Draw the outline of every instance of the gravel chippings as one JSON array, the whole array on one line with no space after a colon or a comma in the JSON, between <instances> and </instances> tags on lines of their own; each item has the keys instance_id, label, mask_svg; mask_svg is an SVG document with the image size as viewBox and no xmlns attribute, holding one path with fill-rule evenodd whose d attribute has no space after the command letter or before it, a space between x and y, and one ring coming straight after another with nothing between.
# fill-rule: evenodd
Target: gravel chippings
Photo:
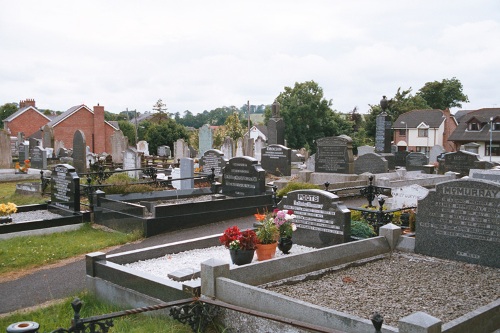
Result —
<instances>
[{"instance_id":1,"label":"gravel chippings","mask_svg":"<svg viewBox=\"0 0 500 333\"><path fill-rule=\"evenodd\" d=\"M62 215L56 214L46 210L36 210L32 211L22 212L15 213L11 215L12 221L13 223L17 223L31 221L41 220L45 220L62 217Z\"/></svg>"},{"instance_id":2,"label":"gravel chippings","mask_svg":"<svg viewBox=\"0 0 500 333\"><path fill-rule=\"evenodd\" d=\"M279 286L266 287L266 289L311 303L368 319L375 310L384 316L384 324L396 326L399 319L417 311L423 311L441 320L445 323L498 299L500 295L500 269L445 260L421 255L405 253L394 253L392 256L360 266L327 273L317 279L298 282L284 282Z\"/></svg>"}]
</instances>

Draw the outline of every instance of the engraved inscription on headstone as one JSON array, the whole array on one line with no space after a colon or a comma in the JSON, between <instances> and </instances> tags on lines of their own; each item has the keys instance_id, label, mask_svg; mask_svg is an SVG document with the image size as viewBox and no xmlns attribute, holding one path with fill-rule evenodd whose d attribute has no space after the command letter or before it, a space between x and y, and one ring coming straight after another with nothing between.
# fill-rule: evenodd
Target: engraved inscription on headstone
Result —
<instances>
[{"instance_id":1,"label":"engraved inscription on headstone","mask_svg":"<svg viewBox=\"0 0 500 333\"><path fill-rule=\"evenodd\" d=\"M31 167L37 169L46 169L47 167L47 151L41 147L38 146L33 148L31 159Z\"/></svg>"},{"instance_id":2,"label":"engraved inscription on headstone","mask_svg":"<svg viewBox=\"0 0 500 333\"><path fill-rule=\"evenodd\" d=\"M278 208L292 210L295 216L294 222L297 226L297 230L294 234L294 238L298 243L311 246L323 246L348 242L350 239L350 212L345 205L339 201L339 197L329 192L321 190L298 190L289 192L278 204Z\"/></svg>"},{"instance_id":3,"label":"engraved inscription on headstone","mask_svg":"<svg viewBox=\"0 0 500 333\"><path fill-rule=\"evenodd\" d=\"M354 160L352 152L352 139L346 136L341 136L337 137L329 137L321 138L316 140L317 150L315 157L315 170L316 172L352 174L354 171Z\"/></svg>"},{"instance_id":4,"label":"engraved inscription on headstone","mask_svg":"<svg viewBox=\"0 0 500 333\"><path fill-rule=\"evenodd\" d=\"M428 165L428 159L426 155L422 153L416 152L410 152L406 157L406 170L409 171L415 171L424 170L424 165Z\"/></svg>"},{"instance_id":5,"label":"engraved inscription on headstone","mask_svg":"<svg viewBox=\"0 0 500 333\"><path fill-rule=\"evenodd\" d=\"M445 173L451 171L459 173L459 177L463 177L469 174L470 169L474 168L474 162L479 161L479 156L476 154L464 151L458 151L444 154L444 158L440 162L440 172Z\"/></svg>"},{"instance_id":6,"label":"engraved inscription on headstone","mask_svg":"<svg viewBox=\"0 0 500 333\"><path fill-rule=\"evenodd\" d=\"M265 170L259 165L257 160L253 158L244 156L245 157L236 157L229 160L224 169L222 184L222 193L231 196L236 196L259 195L265 193L266 189L265 184Z\"/></svg>"},{"instance_id":7,"label":"engraved inscription on headstone","mask_svg":"<svg viewBox=\"0 0 500 333\"><path fill-rule=\"evenodd\" d=\"M376 127L375 150L376 153L391 153L391 129L392 125L391 118L387 113L383 112L377 116L376 121Z\"/></svg>"},{"instance_id":8,"label":"engraved inscription on headstone","mask_svg":"<svg viewBox=\"0 0 500 333\"><path fill-rule=\"evenodd\" d=\"M500 258L499 254L500 244L500 184L489 181L470 179L461 179L437 184L435 190L431 190L425 199L418 201L418 215L416 223L416 235L415 252L437 257L496 267L500 267Z\"/></svg>"},{"instance_id":9,"label":"engraved inscription on headstone","mask_svg":"<svg viewBox=\"0 0 500 333\"><path fill-rule=\"evenodd\" d=\"M214 172L216 176L222 175L223 168L224 168L227 162L221 150L211 149L206 151L199 161L199 164L204 174L209 174L212 172L211 169L214 168Z\"/></svg>"},{"instance_id":10,"label":"engraved inscription on headstone","mask_svg":"<svg viewBox=\"0 0 500 333\"><path fill-rule=\"evenodd\" d=\"M469 177L475 179L480 179L492 181L498 183L500 183L500 169L482 170L484 169L471 169L469 173Z\"/></svg>"},{"instance_id":11,"label":"engraved inscription on headstone","mask_svg":"<svg viewBox=\"0 0 500 333\"><path fill-rule=\"evenodd\" d=\"M281 145L272 144L262 149L261 156L261 162L262 168L271 174L278 176L291 176L291 149Z\"/></svg>"},{"instance_id":12,"label":"engraved inscription on headstone","mask_svg":"<svg viewBox=\"0 0 500 333\"><path fill-rule=\"evenodd\" d=\"M417 184L412 184L412 185L400 187L396 187L391 189L392 200L391 209L396 209L406 207L417 207L418 201L426 197L429 191L428 189Z\"/></svg>"},{"instance_id":13,"label":"engraved inscription on headstone","mask_svg":"<svg viewBox=\"0 0 500 333\"><path fill-rule=\"evenodd\" d=\"M75 168L68 164L60 164L55 166L51 176L51 204L57 207L75 211L76 212L80 212L80 180Z\"/></svg>"},{"instance_id":14,"label":"engraved inscription on headstone","mask_svg":"<svg viewBox=\"0 0 500 333\"><path fill-rule=\"evenodd\" d=\"M354 161L354 173L359 174L366 173L366 172L375 174L380 173L384 173L388 172L388 162L385 158L378 154L374 153L367 153L360 156Z\"/></svg>"}]
</instances>

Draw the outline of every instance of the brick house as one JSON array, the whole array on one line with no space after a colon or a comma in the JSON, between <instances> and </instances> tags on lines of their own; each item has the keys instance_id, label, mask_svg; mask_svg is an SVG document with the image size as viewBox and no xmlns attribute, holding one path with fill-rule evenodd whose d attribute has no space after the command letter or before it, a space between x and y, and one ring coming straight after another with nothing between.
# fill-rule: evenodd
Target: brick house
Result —
<instances>
[{"instance_id":1,"label":"brick house","mask_svg":"<svg viewBox=\"0 0 500 333\"><path fill-rule=\"evenodd\" d=\"M111 134L120 129L104 120L104 107L99 105L93 107L93 111L84 104L72 107L46 124L51 127L54 135L54 140L62 141L65 148L72 148L73 142L73 137L76 130L82 130L85 136L86 142L91 151L98 154L104 152L111 153L112 149L111 144Z\"/></svg>"},{"instance_id":2,"label":"brick house","mask_svg":"<svg viewBox=\"0 0 500 333\"><path fill-rule=\"evenodd\" d=\"M42 113L36 108L36 104L34 99L28 99L19 102L19 110L3 120L5 130L12 136L17 136L18 132L23 132L26 137L30 137L39 131L41 127L51 120L50 118Z\"/></svg>"},{"instance_id":3,"label":"brick house","mask_svg":"<svg viewBox=\"0 0 500 333\"><path fill-rule=\"evenodd\" d=\"M429 109L425 110L413 110L400 115L393 124L394 136L394 143L400 151L405 150L428 154L431 148L436 145L440 145L448 152L456 151L456 147L454 143L449 141L449 137L457 127L457 121L451 113L449 109L442 110L436 109Z\"/></svg>"}]
</instances>

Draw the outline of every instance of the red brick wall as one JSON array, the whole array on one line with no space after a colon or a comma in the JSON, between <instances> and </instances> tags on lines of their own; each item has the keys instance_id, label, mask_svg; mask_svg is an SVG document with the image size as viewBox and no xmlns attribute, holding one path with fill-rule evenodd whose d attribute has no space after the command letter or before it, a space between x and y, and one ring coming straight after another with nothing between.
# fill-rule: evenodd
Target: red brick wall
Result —
<instances>
[{"instance_id":1,"label":"red brick wall","mask_svg":"<svg viewBox=\"0 0 500 333\"><path fill-rule=\"evenodd\" d=\"M83 107L77 111L70 116L59 123L54 127L54 139L63 141L66 148L73 148L73 140L74 134L78 129L82 130L85 136L86 141L86 145L90 147L91 151L93 150L93 139L92 135L94 127L93 124L93 114L89 110Z\"/></svg>"},{"instance_id":2,"label":"red brick wall","mask_svg":"<svg viewBox=\"0 0 500 333\"><path fill-rule=\"evenodd\" d=\"M10 131L11 135L16 136L18 132L24 132L25 137L29 137L39 130L46 124L50 121L38 112L32 109L29 109L17 117L7 124L7 127Z\"/></svg>"},{"instance_id":3,"label":"red brick wall","mask_svg":"<svg viewBox=\"0 0 500 333\"><path fill-rule=\"evenodd\" d=\"M443 136L443 141L442 145L445 150L449 152L453 152L457 150L457 149L456 145L451 141L447 141L449 137L457 127L456 121L455 121L454 117L452 117L449 109L445 109L443 112L444 116L446 117L445 122Z\"/></svg>"},{"instance_id":4,"label":"red brick wall","mask_svg":"<svg viewBox=\"0 0 500 333\"><path fill-rule=\"evenodd\" d=\"M106 152L106 142L110 140L106 134L104 118L104 107L99 105L93 107L94 115L93 123L94 129L93 127L94 139L94 146L92 150L95 153L99 153ZM108 149L108 154L110 151Z\"/></svg>"}]
</instances>

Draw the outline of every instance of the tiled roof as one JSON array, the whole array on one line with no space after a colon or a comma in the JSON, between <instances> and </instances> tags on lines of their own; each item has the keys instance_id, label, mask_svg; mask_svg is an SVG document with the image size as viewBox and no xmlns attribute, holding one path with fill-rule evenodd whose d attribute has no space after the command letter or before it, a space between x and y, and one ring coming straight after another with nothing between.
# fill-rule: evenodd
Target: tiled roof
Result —
<instances>
[{"instance_id":1,"label":"tiled roof","mask_svg":"<svg viewBox=\"0 0 500 333\"><path fill-rule=\"evenodd\" d=\"M454 116L458 123L459 122L460 122L463 116L464 116L470 112L475 111L473 110L460 110L456 112Z\"/></svg>"},{"instance_id":2,"label":"tiled roof","mask_svg":"<svg viewBox=\"0 0 500 333\"><path fill-rule=\"evenodd\" d=\"M429 109L425 110L413 110L400 115L394 123L392 127L395 129L410 128L416 128L423 122L431 128L438 128L442 123L445 119L445 117L442 110L436 109Z\"/></svg>"},{"instance_id":3,"label":"tiled roof","mask_svg":"<svg viewBox=\"0 0 500 333\"><path fill-rule=\"evenodd\" d=\"M91 110L86 106L82 104L82 105L73 106L66 111L56 117L50 121L47 125L51 126L52 127L56 125L62 121L63 120L67 118L77 111L82 108L85 108L92 113L94 112Z\"/></svg>"},{"instance_id":4,"label":"tiled roof","mask_svg":"<svg viewBox=\"0 0 500 333\"><path fill-rule=\"evenodd\" d=\"M454 132L450 136L448 140L450 141L463 142L465 143L470 142L485 142L490 141L490 118L496 118L496 122L500 122L500 108L484 108L477 110L471 111L462 117L460 122ZM467 130L469 122L474 119L481 123L481 129L478 131L471 131ZM500 131L494 131L491 133L492 137L492 140L496 142L500 141Z\"/></svg>"},{"instance_id":5,"label":"tiled roof","mask_svg":"<svg viewBox=\"0 0 500 333\"><path fill-rule=\"evenodd\" d=\"M27 107L22 108L17 111L8 117L3 120L5 122L9 122L13 120L20 115L27 111L31 109L37 112L48 120L50 120L50 118L45 115L35 108L36 107L31 106L27 106Z\"/></svg>"}]
</instances>

